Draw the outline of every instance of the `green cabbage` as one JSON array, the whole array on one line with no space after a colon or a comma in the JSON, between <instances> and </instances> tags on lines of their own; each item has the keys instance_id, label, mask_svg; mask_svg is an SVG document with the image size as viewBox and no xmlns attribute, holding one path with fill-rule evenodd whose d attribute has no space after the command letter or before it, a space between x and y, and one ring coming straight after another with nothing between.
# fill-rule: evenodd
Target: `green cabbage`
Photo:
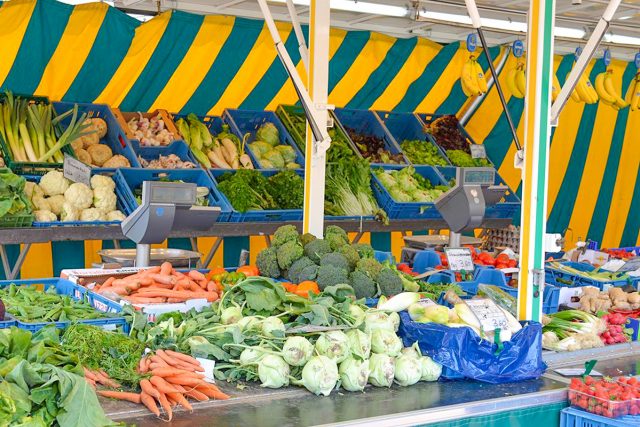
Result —
<instances>
[{"instance_id":1,"label":"green cabbage","mask_svg":"<svg viewBox=\"0 0 640 427\"><path fill-rule=\"evenodd\" d=\"M256 139L264 141L271 145L273 147L277 146L280 143L279 132L277 128L273 123L267 122L258 129L256 133Z\"/></svg>"},{"instance_id":2,"label":"green cabbage","mask_svg":"<svg viewBox=\"0 0 640 427\"><path fill-rule=\"evenodd\" d=\"M264 164L264 160L268 162L275 168L279 169L284 168L285 162L282 156L278 150L272 149L264 154L261 160L261 164L265 165Z\"/></svg>"}]
</instances>

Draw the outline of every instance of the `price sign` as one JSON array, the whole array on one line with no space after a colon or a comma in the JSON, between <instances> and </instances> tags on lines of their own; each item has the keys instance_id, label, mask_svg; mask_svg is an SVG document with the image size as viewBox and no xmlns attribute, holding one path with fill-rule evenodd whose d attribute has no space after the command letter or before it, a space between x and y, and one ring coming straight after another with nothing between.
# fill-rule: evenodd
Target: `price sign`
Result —
<instances>
[{"instance_id":1,"label":"price sign","mask_svg":"<svg viewBox=\"0 0 640 427\"><path fill-rule=\"evenodd\" d=\"M480 323L481 329L485 332L490 332L499 329L503 330L508 329L509 325L508 321L503 311L490 299L469 299L471 300L464 300L467 305L474 314Z\"/></svg>"},{"instance_id":2,"label":"price sign","mask_svg":"<svg viewBox=\"0 0 640 427\"><path fill-rule=\"evenodd\" d=\"M470 52L474 52L477 48L477 37L475 33L472 33L467 36L466 45L468 51Z\"/></svg>"},{"instance_id":3,"label":"price sign","mask_svg":"<svg viewBox=\"0 0 640 427\"><path fill-rule=\"evenodd\" d=\"M609 49L605 49L604 53L603 54L603 61L604 65L608 67L610 65L611 61L611 52Z\"/></svg>"},{"instance_id":4,"label":"price sign","mask_svg":"<svg viewBox=\"0 0 640 427\"><path fill-rule=\"evenodd\" d=\"M524 52L524 44L521 40L517 40L513 42L512 49L513 55L517 58L519 58L523 56Z\"/></svg>"},{"instance_id":5,"label":"price sign","mask_svg":"<svg viewBox=\"0 0 640 427\"><path fill-rule=\"evenodd\" d=\"M86 184L88 186L90 186L91 171L91 167L70 156L65 154L64 158L63 167L63 173L64 177L74 182Z\"/></svg>"},{"instance_id":6,"label":"price sign","mask_svg":"<svg viewBox=\"0 0 640 427\"><path fill-rule=\"evenodd\" d=\"M471 144L470 146L471 154L472 158L476 159L479 158L487 158L485 146L482 144Z\"/></svg>"},{"instance_id":7,"label":"price sign","mask_svg":"<svg viewBox=\"0 0 640 427\"><path fill-rule=\"evenodd\" d=\"M634 60L635 65L639 70L640 68L640 52L636 54Z\"/></svg>"},{"instance_id":8,"label":"price sign","mask_svg":"<svg viewBox=\"0 0 640 427\"><path fill-rule=\"evenodd\" d=\"M422 298L416 303L419 304L422 306L427 307L437 305L434 301L429 298Z\"/></svg>"},{"instance_id":9,"label":"price sign","mask_svg":"<svg viewBox=\"0 0 640 427\"><path fill-rule=\"evenodd\" d=\"M468 248L445 248L445 254L446 254L450 270L455 271L459 271L474 272L474 266L471 254L471 250Z\"/></svg>"},{"instance_id":10,"label":"price sign","mask_svg":"<svg viewBox=\"0 0 640 427\"><path fill-rule=\"evenodd\" d=\"M640 257L636 257L629 260L616 271L619 272L624 272L635 271L640 269Z\"/></svg>"}]
</instances>

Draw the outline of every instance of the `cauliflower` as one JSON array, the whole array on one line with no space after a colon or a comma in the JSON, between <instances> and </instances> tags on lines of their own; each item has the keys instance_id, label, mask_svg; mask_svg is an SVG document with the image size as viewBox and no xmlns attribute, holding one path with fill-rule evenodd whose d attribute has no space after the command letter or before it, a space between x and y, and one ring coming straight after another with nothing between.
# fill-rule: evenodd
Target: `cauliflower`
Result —
<instances>
[{"instance_id":1,"label":"cauliflower","mask_svg":"<svg viewBox=\"0 0 640 427\"><path fill-rule=\"evenodd\" d=\"M43 190L40 186L36 184L32 189L32 193L30 197L30 199L31 199L36 196L40 196L44 198L45 194ZM27 184L30 181L26 181Z\"/></svg>"},{"instance_id":2,"label":"cauliflower","mask_svg":"<svg viewBox=\"0 0 640 427\"><path fill-rule=\"evenodd\" d=\"M106 219L105 213L101 210L96 208L89 208L81 211L80 216L80 221L105 221Z\"/></svg>"},{"instance_id":3,"label":"cauliflower","mask_svg":"<svg viewBox=\"0 0 640 427\"><path fill-rule=\"evenodd\" d=\"M65 178L62 172L58 171L50 171L41 178L39 185L43 191L47 196L52 196L57 195L64 194L70 185L70 181Z\"/></svg>"},{"instance_id":4,"label":"cauliflower","mask_svg":"<svg viewBox=\"0 0 640 427\"><path fill-rule=\"evenodd\" d=\"M121 155L115 155L112 157L103 164L102 167L107 168L111 168L130 167L131 165L128 159L125 157Z\"/></svg>"},{"instance_id":5,"label":"cauliflower","mask_svg":"<svg viewBox=\"0 0 640 427\"><path fill-rule=\"evenodd\" d=\"M37 222L50 222L57 221L58 219L56 215L52 212L47 210L36 210L35 212L34 210L35 220Z\"/></svg>"},{"instance_id":6,"label":"cauliflower","mask_svg":"<svg viewBox=\"0 0 640 427\"><path fill-rule=\"evenodd\" d=\"M34 210L44 210L49 211L52 209L51 208L48 202L43 196L39 195L34 195L31 201L33 206Z\"/></svg>"},{"instance_id":7,"label":"cauliflower","mask_svg":"<svg viewBox=\"0 0 640 427\"><path fill-rule=\"evenodd\" d=\"M30 181L26 181L24 187L24 192L27 199L31 200L33 195L34 195L34 190L37 185L36 183Z\"/></svg>"},{"instance_id":8,"label":"cauliflower","mask_svg":"<svg viewBox=\"0 0 640 427\"><path fill-rule=\"evenodd\" d=\"M126 217L122 212L118 210L116 210L109 212L106 216L106 220L109 221L123 221Z\"/></svg>"},{"instance_id":9,"label":"cauliflower","mask_svg":"<svg viewBox=\"0 0 640 427\"><path fill-rule=\"evenodd\" d=\"M117 199L115 192L107 187L97 187L93 192L93 206L106 212L110 212L116 210Z\"/></svg>"},{"instance_id":10,"label":"cauliflower","mask_svg":"<svg viewBox=\"0 0 640 427\"><path fill-rule=\"evenodd\" d=\"M92 190L94 190L100 187L106 187L113 191L115 190L115 184L114 180L110 177L102 175L93 175L90 181Z\"/></svg>"},{"instance_id":11,"label":"cauliflower","mask_svg":"<svg viewBox=\"0 0 640 427\"><path fill-rule=\"evenodd\" d=\"M47 198L46 200L48 203L50 207L50 211L57 215L59 217L62 211L62 206L66 200L64 196L62 195L58 195Z\"/></svg>"},{"instance_id":12,"label":"cauliflower","mask_svg":"<svg viewBox=\"0 0 640 427\"><path fill-rule=\"evenodd\" d=\"M66 222L73 221L77 221L79 217L79 210L72 204L68 202L65 202L62 207L61 217L60 218L61 220Z\"/></svg>"},{"instance_id":13,"label":"cauliflower","mask_svg":"<svg viewBox=\"0 0 640 427\"><path fill-rule=\"evenodd\" d=\"M69 203L76 208L81 210L86 209L92 206L93 200L93 191L86 185L82 183L74 183L69 186L69 188L65 191L64 196L67 203Z\"/></svg>"}]
</instances>

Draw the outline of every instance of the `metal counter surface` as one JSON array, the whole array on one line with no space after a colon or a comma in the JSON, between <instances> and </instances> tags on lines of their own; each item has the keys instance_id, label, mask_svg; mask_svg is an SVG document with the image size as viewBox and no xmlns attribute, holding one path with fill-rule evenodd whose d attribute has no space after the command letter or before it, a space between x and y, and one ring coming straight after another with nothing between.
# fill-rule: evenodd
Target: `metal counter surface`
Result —
<instances>
[{"instance_id":1,"label":"metal counter surface","mask_svg":"<svg viewBox=\"0 0 640 427\"><path fill-rule=\"evenodd\" d=\"M504 411L512 409L558 402L566 398L565 384L544 377L537 380L499 385L462 381L449 382L419 383L410 387L394 387L387 389L369 387L364 393L334 392L328 397L317 397L300 388L289 388L281 390L266 390L259 387L251 387L241 391L224 388L236 397L227 401L210 402L194 405L194 413L178 412L169 426L211 426L222 427L243 425L248 426L273 427L325 425L371 425L390 426L413 425ZM158 425L158 420L133 404L128 411L121 403L115 404L105 402L105 408L109 416L117 420L143 427Z\"/></svg>"}]
</instances>

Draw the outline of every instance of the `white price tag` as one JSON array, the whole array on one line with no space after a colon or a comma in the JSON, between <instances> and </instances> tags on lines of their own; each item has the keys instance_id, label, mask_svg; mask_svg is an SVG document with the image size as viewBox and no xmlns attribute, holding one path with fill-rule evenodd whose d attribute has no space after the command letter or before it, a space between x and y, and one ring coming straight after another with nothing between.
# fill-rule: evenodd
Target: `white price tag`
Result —
<instances>
[{"instance_id":1,"label":"white price tag","mask_svg":"<svg viewBox=\"0 0 640 427\"><path fill-rule=\"evenodd\" d=\"M497 329L506 330L509 326L508 320L502 310L490 299L472 299L464 301L480 322L481 328L484 332L490 332Z\"/></svg>"},{"instance_id":2,"label":"white price tag","mask_svg":"<svg viewBox=\"0 0 640 427\"><path fill-rule=\"evenodd\" d=\"M470 145L471 157L475 159L480 158L487 158L485 146L482 144L472 144Z\"/></svg>"},{"instance_id":3,"label":"white price tag","mask_svg":"<svg viewBox=\"0 0 640 427\"><path fill-rule=\"evenodd\" d=\"M203 358L196 358L197 361L201 364L204 369L205 381L212 383L216 383L215 382L214 374L213 374L215 366L215 362L216 361Z\"/></svg>"},{"instance_id":4,"label":"white price tag","mask_svg":"<svg viewBox=\"0 0 640 427\"><path fill-rule=\"evenodd\" d=\"M417 303L425 307L439 305L429 298L421 298Z\"/></svg>"},{"instance_id":5,"label":"white price tag","mask_svg":"<svg viewBox=\"0 0 640 427\"><path fill-rule=\"evenodd\" d=\"M447 257L450 270L455 271L459 271L474 272L474 266L471 254L471 250L468 248L445 248L445 253Z\"/></svg>"},{"instance_id":6,"label":"white price tag","mask_svg":"<svg viewBox=\"0 0 640 427\"><path fill-rule=\"evenodd\" d=\"M629 260L622 266L616 271L620 272L624 272L635 271L640 269L640 257L636 257Z\"/></svg>"},{"instance_id":7,"label":"white price tag","mask_svg":"<svg viewBox=\"0 0 640 427\"><path fill-rule=\"evenodd\" d=\"M583 368L563 368L559 369L556 369L555 372L563 376L581 376L585 374L585 369ZM591 376L602 376L602 373L599 372L595 370L593 370L588 374Z\"/></svg>"},{"instance_id":8,"label":"white price tag","mask_svg":"<svg viewBox=\"0 0 640 427\"><path fill-rule=\"evenodd\" d=\"M83 163L78 160L73 158L66 154L65 154L64 158L63 167L63 173L64 177L74 182L78 183L82 183L90 187L91 167Z\"/></svg>"}]
</instances>

